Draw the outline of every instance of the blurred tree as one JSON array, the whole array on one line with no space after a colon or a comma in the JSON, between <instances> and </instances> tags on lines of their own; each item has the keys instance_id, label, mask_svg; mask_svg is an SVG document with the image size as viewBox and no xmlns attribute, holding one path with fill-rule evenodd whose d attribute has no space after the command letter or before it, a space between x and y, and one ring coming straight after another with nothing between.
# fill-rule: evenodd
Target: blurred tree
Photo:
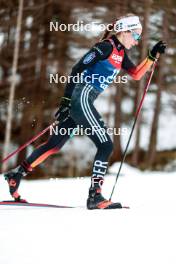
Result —
<instances>
[{"instance_id":1,"label":"blurred tree","mask_svg":"<svg viewBox=\"0 0 176 264\"><path fill-rule=\"evenodd\" d=\"M156 156L157 144L157 138L159 121L159 117L161 109L161 99L162 91L164 87L164 80L163 82L165 64L165 60L163 56L160 56L158 65L157 84L156 103L155 102L154 114L151 129L149 145L146 162L147 162L147 167L152 167L153 163L154 164ZM168 20L168 13L165 11L163 15L163 23L162 23L164 26L162 31L163 37L163 39L167 39L169 45L169 41L168 28L169 27ZM167 4L169 5L169 2L171 2L167 0Z\"/></svg>"},{"instance_id":2,"label":"blurred tree","mask_svg":"<svg viewBox=\"0 0 176 264\"><path fill-rule=\"evenodd\" d=\"M148 48L148 41L149 37L148 32L149 16L150 16L152 0L150 0L144 2L143 17L143 28L142 41L140 46L140 50L139 61L141 61L147 56ZM135 167L136 166L138 165L140 150L140 141L141 131L142 115L142 111L141 109L141 113L137 122L136 126L135 142L135 144L132 157L132 163ZM146 80L145 76L138 82L137 83L136 92L134 104L134 111L133 109L134 115L136 114L136 110L139 105L140 101L142 97L143 91L145 86Z\"/></svg>"},{"instance_id":3,"label":"blurred tree","mask_svg":"<svg viewBox=\"0 0 176 264\"><path fill-rule=\"evenodd\" d=\"M9 147L11 139L12 122L13 114L14 99L15 95L15 90L17 81L18 61L19 55L19 51L21 35L21 28L23 12L23 0L20 0L19 3L18 11L16 28L15 37L15 44L14 49L13 56L12 73L10 83L11 81L9 95L8 113L7 117L5 133L5 137L3 153L3 157L4 159L7 155L10 148ZM7 163L3 163L2 166L2 171L8 170L7 169Z\"/></svg>"}]
</instances>

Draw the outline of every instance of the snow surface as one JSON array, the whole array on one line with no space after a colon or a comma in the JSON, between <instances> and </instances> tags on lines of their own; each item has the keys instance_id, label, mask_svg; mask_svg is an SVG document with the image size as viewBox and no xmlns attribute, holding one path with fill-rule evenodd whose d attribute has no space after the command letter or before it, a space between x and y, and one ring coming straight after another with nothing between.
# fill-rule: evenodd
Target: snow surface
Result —
<instances>
[{"instance_id":1,"label":"snow surface","mask_svg":"<svg viewBox=\"0 0 176 264\"><path fill-rule=\"evenodd\" d=\"M63 205L77 205L81 207L74 209L36 208L14 207L0 206L0 235L1 239L0 254L0 264L30 264L39 262L43 264L68 263L93 263L148 264L160 263L161 264L176 264L176 258L175 244L176 236L176 196L175 192L176 180L176 172L169 173L153 172L143 172L125 165L122 170L122 174L118 180L113 200L122 202L125 205L129 205L132 209L103 210L89 211L82 207L85 203L90 182L89 178L47 180L33 181L22 181L20 191L21 195L32 202L36 202L51 203ZM104 196L109 197L115 178L114 176L117 171L119 164L116 164L110 168L111 175L106 176L103 192ZM10 199L6 182L0 176L0 200Z\"/></svg>"}]
</instances>

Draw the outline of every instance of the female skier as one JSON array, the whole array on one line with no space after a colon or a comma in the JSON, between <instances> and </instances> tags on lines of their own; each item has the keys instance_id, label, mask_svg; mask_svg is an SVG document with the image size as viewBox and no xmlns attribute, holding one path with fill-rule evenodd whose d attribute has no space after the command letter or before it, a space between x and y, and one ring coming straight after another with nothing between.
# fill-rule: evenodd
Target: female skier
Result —
<instances>
[{"instance_id":1,"label":"female skier","mask_svg":"<svg viewBox=\"0 0 176 264\"><path fill-rule=\"evenodd\" d=\"M79 125L86 129L88 128L95 132L88 136L93 141L97 148L92 171L91 185L89 191L87 202L87 209L102 209L121 208L121 204L112 202L107 200L102 196L101 191L104 178L108 165L108 159L113 149L113 144L105 128L104 122L94 106L94 102L100 93L107 89L122 68L135 80L140 80L143 75L148 71L155 60L157 55L165 52L166 46L166 42L160 41L149 52L147 57L136 67L129 58L126 51L137 45L141 38L142 28L139 17L133 14L129 14L120 18L110 27L106 30L101 41L93 46L80 60L73 68L71 75L72 77L82 73L83 77L78 84L74 84L73 80L66 85L64 96L61 100L60 107L55 116L59 122L58 129L64 128L68 130L70 128L75 128ZM49 156L59 151L69 138L69 134L63 135L56 135L54 134L49 137L48 141L40 146L25 160L16 168L8 172L4 175L8 183L10 193L16 201L23 201L18 193L18 189L21 178L31 171ZM110 34L113 28L115 34Z\"/></svg>"}]
</instances>

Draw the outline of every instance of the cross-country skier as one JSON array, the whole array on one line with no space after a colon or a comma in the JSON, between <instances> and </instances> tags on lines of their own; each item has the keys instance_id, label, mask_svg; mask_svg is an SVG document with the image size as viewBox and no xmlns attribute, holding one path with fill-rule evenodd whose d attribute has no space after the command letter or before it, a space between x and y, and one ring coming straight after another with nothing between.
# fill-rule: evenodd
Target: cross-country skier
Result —
<instances>
[{"instance_id":1,"label":"cross-country skier","mask_svg":"<svg viewBox=\"0 0 176 264\"><path fill-rule=\"evenodd\" d=\"M148 71L155 60L157 55L165 52L166 43L160 40L149 52L147 57L136 67L129 58L126 51L137 45L141 38L142 28L139 17L133 14L128 14L120 18L106 30L101 41L95 44L80 60L73 68L71 76L83 73L83 77L77 85L72 81L66 85L65 93L61 100L60 107L56 114L56 119L59 121L58 130L62 128L74 128L80 124L84 129L88 128L95 131L88 137L93 141L97 148L92 171L91 185L89 191L87 202L87 209L98 209L121 208L121 204L112 202L107 200L102 196L101 191L103 182L107 169L108 163L108 159L113 149L113 144L107 132L102 133L102 129L104 129L105 125L100 115L94 106L94 102L98 95L108 88L122 68L135 80L140 80L143 75ZM33 151L33 153L16 168L6 173L5 178L9 185L10 194L17 201L21 200L18 190L21 178L26 175L49 156L59 151L69 138L69 134L63 135L56 135L54 134L49 137L48 141L43 144ZM112 35L112 27L114 31Z\"/></svg>"}]
</instances>

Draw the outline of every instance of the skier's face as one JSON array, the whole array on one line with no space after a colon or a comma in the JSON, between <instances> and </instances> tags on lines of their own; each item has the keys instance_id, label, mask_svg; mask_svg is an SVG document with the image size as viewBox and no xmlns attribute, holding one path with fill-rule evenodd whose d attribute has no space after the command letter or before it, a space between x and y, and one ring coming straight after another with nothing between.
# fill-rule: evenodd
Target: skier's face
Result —
<instances>
[{"instance_id":1,"label":"skier's face","mask_svg":"<svg viewBox=\"0 0 176 264\"><path fill-rule=\"evenodd\" d=\"M142 29L135 29L131 31L122 32L121 35L121 41L123 45L124 45L126 49L130 49L134 46L138 45L138 43L141 37Z\"/></svg>"}]
</instances>

